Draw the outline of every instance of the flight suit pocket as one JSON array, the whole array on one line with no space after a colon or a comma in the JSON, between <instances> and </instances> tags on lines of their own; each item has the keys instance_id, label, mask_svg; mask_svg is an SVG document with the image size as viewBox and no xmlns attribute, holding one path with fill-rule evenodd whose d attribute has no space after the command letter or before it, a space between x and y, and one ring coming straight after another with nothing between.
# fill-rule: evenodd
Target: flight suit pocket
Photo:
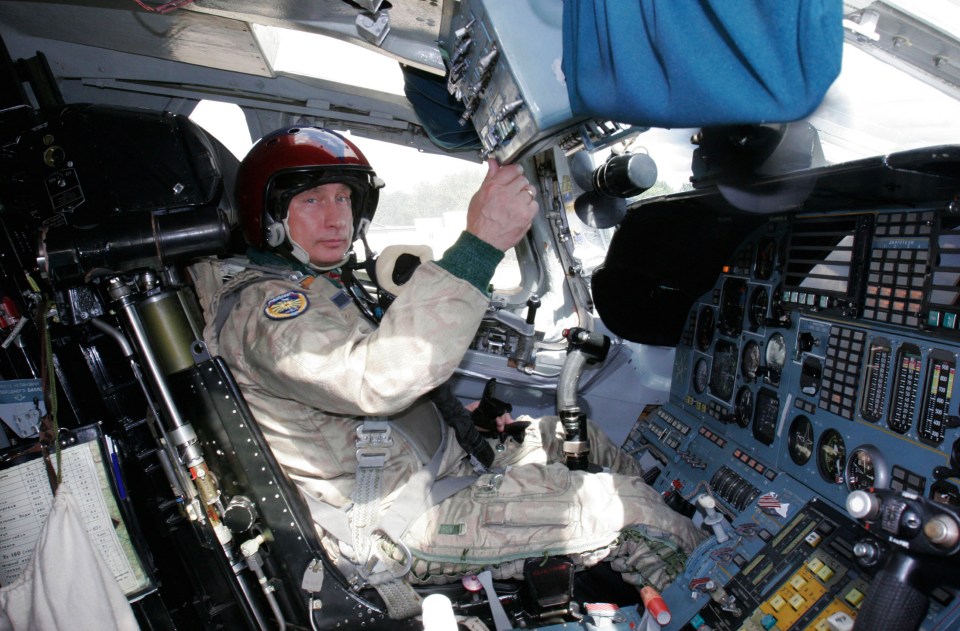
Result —
<instances>
[{"instance_id":1,"label":"flight suit pocket","mask_svg":"<svg viewBox=\"0 0 960 631\"><path fill-rule=\"evenodd\" d=\"M529 464L511 468L501 474L485 474L473 486L475 499L507 500L516 499L523 501L552 498L556 498L570 492L571 486L570 470L562 465Z\"/></svg>"},{"instance_id":2,"label":"flight suit pocket","mask_svg":"<svg viewBox=\"0 0 960 631\"><path fill-rule=\"evenodd\" d=\"M494 502L486 505L483 509L482 522L484 526L553 527L565 527L579 522L580 514L580 506L569 502L553 501L517 501L508 502Z\"/></svg>"}]
</instances>

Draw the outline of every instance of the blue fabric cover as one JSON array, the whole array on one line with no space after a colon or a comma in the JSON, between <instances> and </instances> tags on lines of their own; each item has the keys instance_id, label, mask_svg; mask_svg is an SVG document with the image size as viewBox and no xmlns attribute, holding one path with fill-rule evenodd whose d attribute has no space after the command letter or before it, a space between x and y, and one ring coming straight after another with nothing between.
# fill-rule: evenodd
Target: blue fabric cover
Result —
<instances>
[{"instance_id":1,"label":"blue fabric cover","mask_svg":"<svg viewBox=\"0 0 960 631\"><path fill-rule=\"evenodd\" d=\"M669 128L793 121L804 117L815 109L840 70L843 38L841 0L564 0L563 28L564 48L562 64L573 114L637 125Z\"/></svg>"},{"instance_id":2,"label":"blue fabric cover","mask_svg":"<svg viewBox=\"0 0 960 631\"><path fill-rule=\"evenodd\" d=\"M404 92L411 103L424 129L433 143L448 151L475 151L483 148L480 139L472 125L463 125L458 121L465 110L463 104L450 95L446 86L446 79L409 66L401 64L401 68L404 79Z\"/></svg>"}]
</instances>

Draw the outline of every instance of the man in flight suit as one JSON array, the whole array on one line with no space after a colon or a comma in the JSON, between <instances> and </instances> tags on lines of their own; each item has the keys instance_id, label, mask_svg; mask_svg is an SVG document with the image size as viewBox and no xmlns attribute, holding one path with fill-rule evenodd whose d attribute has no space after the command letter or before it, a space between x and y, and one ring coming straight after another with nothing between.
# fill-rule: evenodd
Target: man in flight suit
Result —
<instances>
[{"instance_id":1,"label":"man in flight suit","mask_svg":"<svg viewBox=\"0 0 960 631\"><path fill-rule=\"evenodd\" d=\"M630 582L661 588L678 574L685 559L703 537L690 521L671 510L640 477L637 464L591 427L592 457L613 473L572 472L563 463L563 429L556 418L532 419L522 444L511 440L492 470L477 476L452 434L424 407L424 396L450 378L476 333L489 302L486 288L500 259L526 234L538 209L535 191L518 165L500 166L490 160L488 174L469 203L466 230L438 261L421 264L377 325L356 304L339 273L351 248L372 220L382 184L359 149L344 137L327 130L303 127L278 130L260 140L243 160L238 175L237 199L240 222L251 249L251 266L224 283L211 302L205 336L211 350L226 360L277 458L310 507L325 549L349 577L376 586L396 619L418 613L416 597L409 598L410 584L446 582L490 567L495 578L521 577L524 559L566 554L580 568L606 560Z\"/></svg>"}]
</instances>

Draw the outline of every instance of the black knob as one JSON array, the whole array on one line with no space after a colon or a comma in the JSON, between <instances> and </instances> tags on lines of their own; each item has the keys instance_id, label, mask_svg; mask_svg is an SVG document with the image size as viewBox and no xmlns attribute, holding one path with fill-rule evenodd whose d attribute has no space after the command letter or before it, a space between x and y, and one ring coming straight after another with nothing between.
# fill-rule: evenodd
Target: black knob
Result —
<instances>
[{"instance_id":1,"label":"black knob","mask_svg":"<svg viewBox=\"0 0 960 631\"><path fill-rule=\"evenodd\" d=\"M535 294L528 299L527 303L528 309L525 322L532 325L535 321L536 312L541 305L541 301L538 296Z\"/></svg>"},{"instance_id":2,"label":"black knob","mask_svg":"<svg viewBox=\"0 0 960 631\"><path fill-rule=\"evenodd\" d=\"M933 473L934 478L938 480L942 480L947 479L953 477L960 477L960 472L945 466L938 466L934 468Z\"/></svg>"},{"instance_id":3,"label":"black knob","mask_svg":"<svg viewBox=\"0 0 960 631\"><path fill-rule=\"evenodd\" d=\"M877 545L871 541L858 541L853 548L853 552L859 562L867 567L875 566L879 562L881 555L881 551Z\"/></svg>"},{"instance_id":4,"label":"black knob","mask_svg":"<svg viewBox=\"0 0 960 631\"><path fill-rule=\"evenodd\" d=\"M228 504L224 512L223 519L224 524L234 533L240 533L245 532L254 526L257 518L256 508L253 502L247 497L238 495L233 497Z\"/></svg>"}]
</instances>

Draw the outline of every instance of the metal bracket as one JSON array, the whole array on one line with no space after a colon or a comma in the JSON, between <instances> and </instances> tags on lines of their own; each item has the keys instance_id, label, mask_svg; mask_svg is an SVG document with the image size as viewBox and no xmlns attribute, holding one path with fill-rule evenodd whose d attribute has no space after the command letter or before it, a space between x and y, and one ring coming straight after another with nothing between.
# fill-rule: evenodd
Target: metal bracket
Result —
<instances>
[{"instance_id":1,"label":"metal bracket","mask_svg":"<svg viewBox=\"0 0 960 631\"><path fill-rule=\"evenodd\" d=\"M372 15L362 14L358 15L355 22L358 34L364 39L376 46L380 47L390 30L388 12L385 10L376 12Z\"/></svg>"}]
</instances>

